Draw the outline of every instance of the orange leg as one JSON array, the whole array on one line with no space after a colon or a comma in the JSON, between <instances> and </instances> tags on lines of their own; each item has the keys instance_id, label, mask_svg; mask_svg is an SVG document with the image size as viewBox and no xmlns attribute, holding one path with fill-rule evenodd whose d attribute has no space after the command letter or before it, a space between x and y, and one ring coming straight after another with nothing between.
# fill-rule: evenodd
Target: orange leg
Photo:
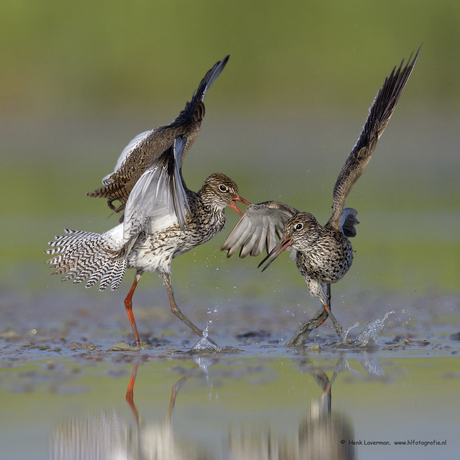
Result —
<instances>
[{"instance_id":1,"label":"orange leg","mask_svg":"<svg viewBox=\"0 0 460 460\"><path fill-rule=\"evenodd\" d=\"M136 346L140 347L141 343L136 324L134 316L132 309L132 298L135 290L140 279L142 275L142 272L137 272L134 281L130 290L127 296L124 301L126 310L130 321L134 336L135 342L136 342Z\"/></svg>"},{"instance_id":2,"label":"orange leg","mask_svg":"<svg viewBox=\"0 0 460 460\"><path fill-rule=\"evenodd\" d=\"M136 407L134 403L134 397L133 393L134 389L134 385L136 380L137 375L138 365L135 365L133 369L126 395L126 400L128 403L136 419L138 425L139 423L139 414Z\"/></svg>"}]
</instances>

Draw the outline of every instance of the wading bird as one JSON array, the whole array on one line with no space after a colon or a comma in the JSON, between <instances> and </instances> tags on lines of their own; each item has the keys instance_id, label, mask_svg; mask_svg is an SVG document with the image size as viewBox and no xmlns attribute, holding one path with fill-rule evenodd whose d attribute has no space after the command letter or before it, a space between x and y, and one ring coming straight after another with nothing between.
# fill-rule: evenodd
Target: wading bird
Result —
<instances>
[{"instance_id":1,"label":"wading bird","mask_svg":"<svg viewBox=\"0 0 460 460\"><path fill-rule=\"evenodd\" d=\"M79 283L85 280L87 289L98 282L100 292L110 286L112 290L118 289L127 268L136 268L135 280L124 302L137 346L141 343L132 309L132 298L140 278L145 271L157 271L167 287L172 312L202 338L206 335L184 315L176 304L171 283L171 267L172 259L208 241L225 227L226 219L224 211L228 205L242 215L235 201L250 204L239 196L237 185L224 174L216 173L207 178L197 194L186 187L180 167L187 140L185 136L179 136L153 163L144 173L134 187L126 203L124 222L102 234L66 229L66 236L57 236L49 244L52 248L45 251L49 255L59 254L47 261L55 270L53 274L67 273L63 281L73 279L73 283Z\"/></svg>"},{"instance_id":2,"label":"wading bird","mask_svg":"<svg viewBox=\"0 0 460 460\"><path fill-rule=\"evenodd\" d=\"M310 293L320 300L322 307L312 320L300 326L299 330L285 345L296 346L303 344L312 330L320 325L330 316L338 335L342 339L342 329L331 311L330 285L342 279L352 265L353 251L349 238L356 235L355 226L358 222L356 218L357 211L351 208L343 209L347 197L352 187L364 171L406 85L420 53L421 46L413 59L409 58L407 65L403 68L403 60L398 68L395 67L375 97L359 139L349 155L335 183L333 194L332 216L323 227L312 214L299 211L281 203L271 202L250 205L238 222L220 249L228 251L228 258L240 248L240 257L257 256L266 246L268 255L259 265L270 259L264 270L289 246L295 251L296 266L304 278ZM280 237L280 242L276 245L276 236Z\"/></svg>"}]
</instances>

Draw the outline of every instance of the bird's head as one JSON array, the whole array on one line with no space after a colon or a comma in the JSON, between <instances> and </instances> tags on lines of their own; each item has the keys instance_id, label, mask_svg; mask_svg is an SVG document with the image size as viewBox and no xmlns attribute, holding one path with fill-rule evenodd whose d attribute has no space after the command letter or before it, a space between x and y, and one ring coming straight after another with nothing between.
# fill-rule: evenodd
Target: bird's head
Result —
<instances>
[{"instance_id":1,"label":"bird's head","mask_svg":"<svg viewBox=\"0 0 460 460\"><path fill-rule=\"evenodd\" d=\"M237 185L234 181L227 176L221 173L214 173L206 179L201 188L201 194L203 201L210 204L215 207L222 210L229 206L233 208L238 214L243 215L243 214L236 204L237 200L242 203L248 205L251 204L240 196Z\"/></svg>"},{"instance_id":2,"label":"bird's head","mask_svg":"<svg viewBox=\"0 0 460 460\"><path fill-rule=\"evenodd\" d=\"M265 266L262 271L266 269L284 250L290 247L301 252L307 252L308 248L318 237L318 229L319 225L315 217L309 213L298 213L289 219L285 223L281 240L270 252L267 256L259 265L259 268L266 260L271 259Z\"/></svg>"}]
</instances>

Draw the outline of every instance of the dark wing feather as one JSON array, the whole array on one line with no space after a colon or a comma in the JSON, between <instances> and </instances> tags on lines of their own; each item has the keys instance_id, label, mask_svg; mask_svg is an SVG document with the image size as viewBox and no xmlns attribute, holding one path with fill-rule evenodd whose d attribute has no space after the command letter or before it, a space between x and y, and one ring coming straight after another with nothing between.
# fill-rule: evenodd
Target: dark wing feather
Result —
<instances>
[{"instance_id":1,"label":"dark wing feather","mask_svg":"<svg viewBox=\"0 0 460 460\"><path fill-rule=\"evenodd\" d=\"M223 70L228 61L229 55L222 60L218 62L209 70L201 81L190 102L187 102L185 107L171 124L153 129L140 134L130 141L119 157L113 172L105 176L103 180L104 186L99 188L87 194L92 197L106 198L110 208L117 212L123 210L130 194L136 183L145 171L152 163L157 158L173 143L174 139L181 135L185 135L187 139L181 162L198 136L205 111L203 100L207 91ZM120 203L117 208L111 203L118 199Z\"/></svg>"},{"instance_id":2,"label":"dark wing feather","mask_svg":"<svg viewBox=\"0 0 460 460\"><path fill-rule=\"evenodd\" d=\"M407 65L403 68L404 59L398 68L394 68L389 77L386 78L382 87L378 92L369 111L368 117L358 140L348 157L339 175L334 187L333 198L333 213L327 225L336 229L340 228L342 210L348 195L353 185L362 174L368 163L380 137L385 129L388 123L398 101L406 85L416 63L421 49L421 46L412 61L409 59Z\"/></svg>"},{"instance_id":3,"label":"dark wing feather","mask_svg":"<svg viewBox=\"0 0 460 460\"><path fill-rule=\"evenodd\" d=\"M193 122L201 122L205 114L204 109L204 105L200 104L204 99L206 95L206 91L210 88L225 67L229 59L229 54L224 59L218 62L209 70L201 81L197 89L194 93L190 102L187 102L185 108L181 111L179 115L171 124L164 128L172 128L189 123L193 118Z\"/></svg>"}]
</instances>

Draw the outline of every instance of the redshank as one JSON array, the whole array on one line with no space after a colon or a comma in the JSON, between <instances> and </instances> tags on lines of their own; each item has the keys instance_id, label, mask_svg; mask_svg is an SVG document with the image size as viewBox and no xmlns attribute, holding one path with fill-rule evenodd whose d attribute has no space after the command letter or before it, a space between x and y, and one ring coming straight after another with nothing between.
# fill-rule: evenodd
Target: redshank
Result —
<instances>
[{"instance_id":1,"label":"redshank","mask_svg":"<svg viewBox=\"0 0 460 460\"><path fill-rule=\"evenodd\" d=\"M248 255L257 256L266 246L268 254L258 267L270 259L264 270L287 248L292 248L298 269L304 278L310 292L320 300L322 307L312 320L300 326L299 330L285 345L296 346L303 344L311 331L322 324L329 315L340 338L343 330L331 312L330 285L342 279L349 269L353 260L353 250L349 238L356 235L355 226L358 222L356 218L357 211L351 208L342 209L353 185L364 171L406 85L420 53L421 46L413 59L409 58L407 65L403 68L403 60L398 68L395 67L378 92L369 111L368 117L358 140L348 157L335 183L333 194L332 216L323 227L312 214L302 212L281 203L271 202L250 205L238 222L222 246L221 250L227 250L229 257L239 249L242 258ZM280 242L276 244L276 236L280 236Z\"/></svg>"},{"instance_id":2,"label":"redshank","mask_svg":"<svg viewBox=\"0 0 460 460\"><path fill-rule=\"evenodd\" d=\"M98 282L100 292L110 286L112 290L118 289L127 268L136 268L134 281L125 300L125 304L137 347L141 343L132 309L132 296L144 271L157 271L167 287L172 312L202 338L207 336L185 316L176 304L171 283L171 265L172 259L209 240L224 228L226 220L224 210L228 205L242 215L235 202L249 203L239 196L238 186L224 174L214 173L205 180L200 190L196 193L187 188L183 179L180 165L187 141L186 136L178 136L167 150L163 152L143 174L134 187L126 203L124 222L102 234L66 229L67 236L57 236L49 244L52 248L45 251L49 255L59 254L47 261L55 270L53 274L67 273L63 281L73 279L73 283L79 283L85 280L87 289Z\"/></svg>"},{"instance_id":3,"label":"redshank","mask_svg":"<svg viewBox=\"0 0 460 460\"><path fill-rule=\"evenodd\" d=\"M108 206L116 212L123 210L130 194L137 181L158 156L170 146L178 135L185 135L187 140L182 157L182 161L199 134L200 126L205 114L205 107L203 101L208 90L220 74L228 62L229 56L226 56L223 60L219 61L207 72L194 93L190 102L186 103L185 107L174 121L168 125L146 131L134 137L124 149L117 161L114 171L103 178L103 186L87 194L91 197L106 198ZM116 208L112 202L119 200L119 204Z\"/></svg>"}]
</instances>

